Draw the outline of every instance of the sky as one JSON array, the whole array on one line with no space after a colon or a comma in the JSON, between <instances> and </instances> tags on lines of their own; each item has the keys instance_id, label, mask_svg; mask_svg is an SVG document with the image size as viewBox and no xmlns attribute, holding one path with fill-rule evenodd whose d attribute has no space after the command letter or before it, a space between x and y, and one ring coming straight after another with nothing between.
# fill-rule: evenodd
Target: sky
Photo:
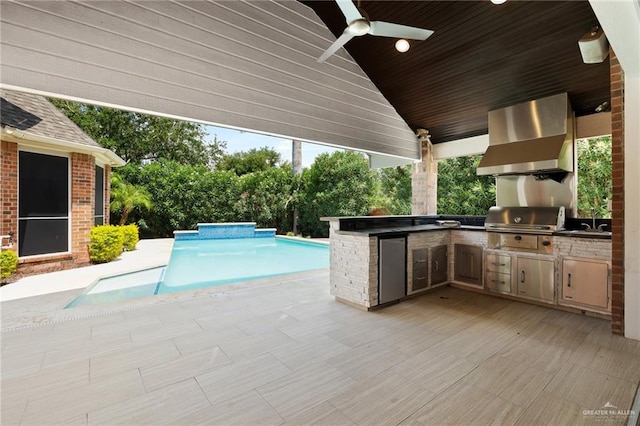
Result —
<instances>
[{"instance_id":1,"label":"sky","mask_svg":"<svg viewBox=\"0 0 640 426\"><path fill-rule=\"evenodd\" d=\"M280 153L282 160L291 162L292 158L292 143L291 139L285 139L253 133L230 129L211 126L206 126L206 130L208 134L207 140L212 141L215 135L218 141L226 141L226 153L234 153L240 151L247 151L253 148L269 147ZM309 167L313 162L316 156L322 153L330 153L341 150L317 144L302 143L302 162L303 167Z\"/></svg>"}]
</instances>

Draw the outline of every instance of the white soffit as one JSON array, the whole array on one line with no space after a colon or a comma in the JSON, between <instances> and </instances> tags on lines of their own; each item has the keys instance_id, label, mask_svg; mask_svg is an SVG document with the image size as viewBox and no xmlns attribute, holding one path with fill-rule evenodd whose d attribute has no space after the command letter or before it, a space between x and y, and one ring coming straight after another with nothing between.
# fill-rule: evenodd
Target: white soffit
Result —
<instances>
[{"instance_id":1,"label":"white soffit","mask_svg":"<svg viewBox=\"0 0 640 426\"><path fill-rule=\"evenodd\" d=\"M343 48L322 65L315 60L336 39L311 9L296 1L178 1L89 1L85 2L49 1L0 2L0 32L2 59L0 66L0 86L47 95L196 121L294 139L414 159L421 157L413 132Z\"/></svg>"},{"instance_id":2,"label":"white soffit","mask_svg":"<svg viewBox=\"0 0 640 426\"><path fill-rule=\"evenodd\" d=\"M412 160L404 158L388 156L384 155L376 154L368 154L369 158L369 167L372 169L376 169L390 167L404 166L415 162L418 160Z\"/></svg>"},{"instance_id":3,"label":"white soffit","mask_svg":"<svg viewBox=\"0 0 640 426\"><path fill-rule=\"evenodd\" d=\"M432 155L434 160L443 160L443 159L481 154L484 153L489 145L489 138L488 134L483 135L456 140L432 145Z\"/></svg>"}]
</instances>

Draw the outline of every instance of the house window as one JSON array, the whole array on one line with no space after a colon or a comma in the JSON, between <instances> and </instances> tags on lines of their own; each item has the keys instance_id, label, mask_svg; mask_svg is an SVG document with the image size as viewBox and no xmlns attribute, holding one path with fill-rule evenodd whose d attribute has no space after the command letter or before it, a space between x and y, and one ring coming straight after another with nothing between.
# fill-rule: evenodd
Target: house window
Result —
<instances>
[{"instance_id":1,"label":"house window","mask_svg":"<svg viewBox=\"0 0 640 426\"><path fill-rule=\"evenodd\" d=\"M19 151L19 203L18 210L19 228L18 232L19 248L19 256L28 256L69 251L69 159L64 157Z\"/></svg>"},{"instance_id":2,"label":"house window","mask_svg":"<svg viewBox=\"0 0 640 426\"><path fill-rule=\"evenodd\" d=\"M95 191L94 198L95 200L94 225L104 225L104 168L97 166L95 168Z\"/></svg>"}]
</instances>

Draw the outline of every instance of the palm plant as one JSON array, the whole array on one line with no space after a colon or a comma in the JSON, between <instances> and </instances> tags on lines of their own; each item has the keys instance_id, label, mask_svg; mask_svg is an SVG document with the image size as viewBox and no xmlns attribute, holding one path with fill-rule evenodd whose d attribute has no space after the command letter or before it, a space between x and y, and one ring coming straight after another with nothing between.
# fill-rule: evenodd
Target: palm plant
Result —
<instances>
[{"instance_id":1,"label":"palm plant","mask_svg":"<svg viewBox=\"0 0 640 426\"><path fill-rule=\"evenodd\" d=\"M152 206L151 195L142 187L131 184L123 180L120 176L113 174L111 181L111 196L110 211L123 211L119 222L120 226L126 224L128 218L131 212L136 208L143 208L150 210Z\"/></svg>"}]
</instances>

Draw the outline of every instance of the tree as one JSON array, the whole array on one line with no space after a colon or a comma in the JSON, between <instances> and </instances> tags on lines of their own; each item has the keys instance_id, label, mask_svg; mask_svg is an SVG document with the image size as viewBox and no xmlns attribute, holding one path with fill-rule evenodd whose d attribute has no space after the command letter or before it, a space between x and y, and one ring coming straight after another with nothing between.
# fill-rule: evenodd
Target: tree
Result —
<instances>
[{"instance_id":1,"label":"tree","mask_svg":"<svg viewBox=\"0 0 640 426\"><path fill-rule=\"evenodd\" d=\"M151 195L142 187L125 182L119 175L113 173L111 181L111 197L110 210L113 212L121 212L119 224L122 225L126 224L130 214L135 208L150 210L152 207Z\"/></svg>"},{"instance_id":2,"label":"tree","mask_svg":"<svg viewBox=\"0 0 640 426\"><path fill-rule=\"evenodd\" d=\"M578 140L576 143L578 159L578 185L577 192L578 200L577 217L591 217L592 213L597 217L611 217L606 201L612 199L612 171L611 138L607 136L603 137Z\"/></svg>"},{"instance_id":3,"label":"tree","mask_svg":"<svg viewBox=\"0 0 640 426\"><path fill-rule=\"evenodd\" d=\"M216 165L217 170L233 171L236 175L241 176L250 173L267 170L278 166L281 162L281 155L276 151L267 147L263 147L258 149L251 149L248 151L242 151L232 154L224 155Z\"/></svg>"},{"instance_id":4,"label":"tree","mask_svg":"<svg viewBox=\"0 0 640 426\"><path fill-rule=\"evenodd\" d=\"M368 160L361 154L349 151L318 155L310 168L304 170L302 174L301 191L299 197L300 231L306 235L328 237L328 224L320 221L320 217L329 216L347 216L362 215L368 212L375 189L375 173L369 170Z\"/></svg>"},{"instance_id":5,"label":"tree","mask_svg":"<svg viewBox=\"0 0 640 426\"><path fill-rule=\"evenodd\" d=\"M482 155L474 155L474 156L451 158L438 162L438 191L437 210L439 214L452 215L485 215L490 207L496 203L495 178L491 176L477 176L476 171Z\"/></svg>"},{"instance_id":6,"label":"tree","mask_svg":"<svg viewBox=\"0 0 640 426\"><path fill-rule=\"evenodd\" d=\"M126 180L143 187L151 194L154 204L149 212L135 212L141 227L141 233L147 237L173 237L173 231L194 229L199 222L236 222L241 215L238 205L240 194L239 178L233 172L221 171L212 171L203 165L187 165L166 159L143 165L130 164L115 171Z\"/></svg>"},{"instance_id":7,"label":"tree","mask_svg":"<svg viewBox=\"0 0 640 426\"><path fill-rule=\"evenodd\" d=\"M376 177L379 184L377 189L377 193L372 203L373 207L382 208L388 210L390 214L403 215L410 215L412 208L412 186L411 182L412 174L411 164L406 166L388 167L377 170Z\"/></svg>"},{"instance_id":8,"label":"tree","mask_svg":"<svg viewBox=\"0 0 640 426\"><path fill-rule=\"evenodd\" d=\"M293 208L293 200L294 176L291 168L286 165L279 167L273 167L266 170L246 174L240 177L240 183L241 193L239 203L239 207L242 214L242 219L248 221L255 221L259 227L268 228L276 228L279 233L283 234L292 230Z\"/></svg>"},{"instance_id":9,"label":"tree","mask_svg":"<svg viewBox=\"0 0 640 426\"><path fill-rule=\"evenodd\" d=\"M211 166L220 160L226 143L219 140L214 136L214 140L207 144L204 138L206 134L203 125L195 123L93 105L88 105L62 100L51 99L50 101L86 133L103 147L110 149L129 162L138 163L165 159L187 164L198 164Z\"/></svg>"}]
</instances>

